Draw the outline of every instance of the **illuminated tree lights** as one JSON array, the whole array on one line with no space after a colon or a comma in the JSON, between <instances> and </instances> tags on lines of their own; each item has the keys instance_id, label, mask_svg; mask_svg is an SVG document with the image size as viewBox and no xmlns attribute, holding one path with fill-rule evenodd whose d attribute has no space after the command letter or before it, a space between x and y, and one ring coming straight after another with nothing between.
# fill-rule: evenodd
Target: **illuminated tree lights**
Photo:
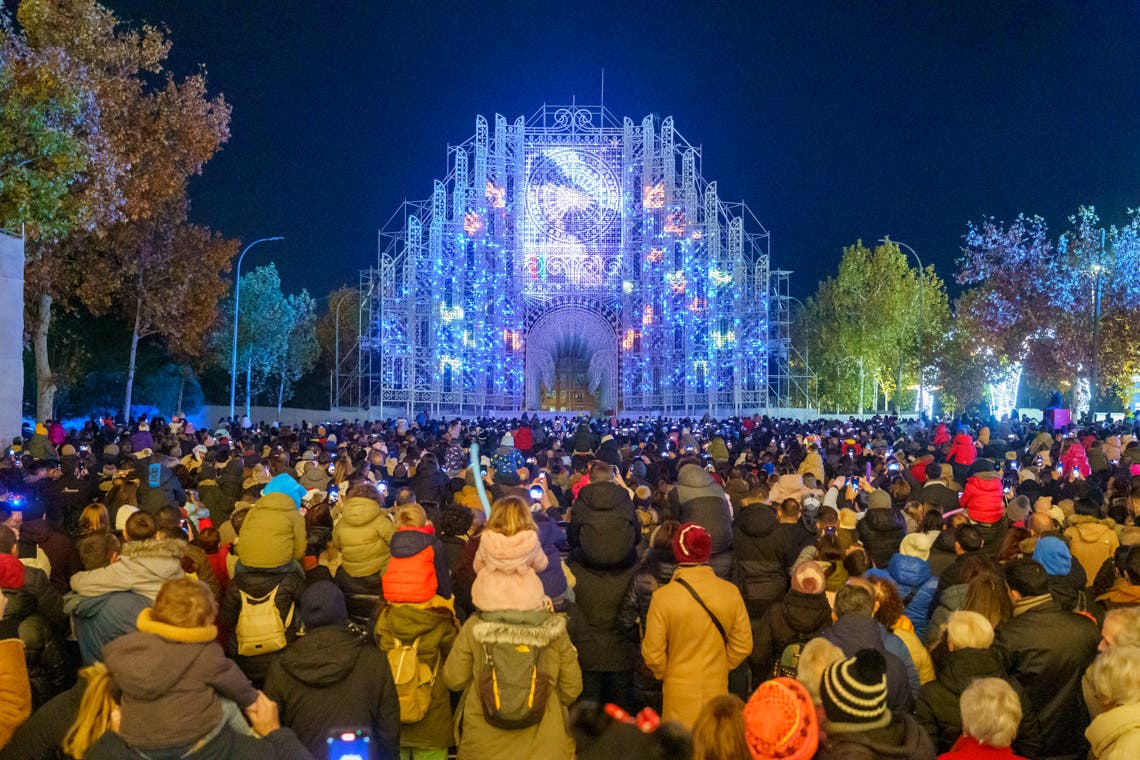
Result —
<instances>
[{"instance_id":1,"label":"illuminated tree lights","mask_svg":"<svg viewBox=\"0 0 1140 760\"><path fill-rule=\"evenodd\" d=\"M748 410L781 405L772 388L767 231L745 229L744 217L756 221L742 204L725 204L696 171L701 153L675 133L671 118L618 121L603 108L542 108L530 120L476 119L476 136L452 151L452 168L425 203L406 203L399 228L380 231L379 287L368 292L371 332L360 371L367 404L380 407L517 411L542 407L564 361L589 362L582 395L623 410Z\"/></svg>"}]
</instances>

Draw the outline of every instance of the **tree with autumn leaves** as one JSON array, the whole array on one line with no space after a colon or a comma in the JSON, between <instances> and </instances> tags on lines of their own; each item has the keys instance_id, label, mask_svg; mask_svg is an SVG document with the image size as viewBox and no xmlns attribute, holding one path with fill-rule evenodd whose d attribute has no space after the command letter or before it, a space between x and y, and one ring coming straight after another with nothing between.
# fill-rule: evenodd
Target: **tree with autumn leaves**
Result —
<instances>
[{"instance_id":1,"label":"tree with autumn leaves","mask_svg":"<svg viewBox=\"0 0 1140 760\"><path fill-rule=\"evenodd\" d=\"M209 94L204 70L180 79L164 67L172 43L163 31L150 25L130 29L94 0L22 0L17 11L18 30L5 18L0 80L0 116L10 130L4 155L26 163L0 168L0 214L6 227L24 225L26 232L26 323L36 362L37 418L51 417L56 384L48 350L48 336L56 313L80 309L96 315L114 313L133 326L132 355L124 401L127 414L132 394L134 347L147 335L162 336L174 355L190 359L203 352L237 244L188 221L187 184L229 138L230 107L220 95Z\"/></svg>"}]
</instances>

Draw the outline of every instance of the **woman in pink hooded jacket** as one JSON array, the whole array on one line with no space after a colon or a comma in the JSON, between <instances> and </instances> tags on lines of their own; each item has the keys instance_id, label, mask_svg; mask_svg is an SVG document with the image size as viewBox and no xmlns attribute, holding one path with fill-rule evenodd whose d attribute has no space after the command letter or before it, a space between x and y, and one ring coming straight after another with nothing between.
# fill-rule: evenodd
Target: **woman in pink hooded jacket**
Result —
<instances>
[{"instance_id":1,"label":"woman in pink hooded jacket","mask_svg":"<svg viewBox=\"0 0 1140 760\"><path fill-rule=\"evenodd\" d=\"M472 603L479 611L526 610L540 609L550 604L537 573L547 567L548 560L540 543L536 526L525 501L518 496L508 496L495 501L483 532L474 561L474 569L477 575L472 586Z\"/></svg>"}]
</instances>

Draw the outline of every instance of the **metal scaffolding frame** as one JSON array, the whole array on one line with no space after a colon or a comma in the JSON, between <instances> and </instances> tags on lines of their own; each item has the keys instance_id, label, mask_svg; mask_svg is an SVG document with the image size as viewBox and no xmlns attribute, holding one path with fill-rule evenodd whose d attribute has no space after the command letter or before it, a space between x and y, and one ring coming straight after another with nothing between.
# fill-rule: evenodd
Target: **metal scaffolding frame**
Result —
<instances>
[{"instance_id":1,"label":"metal scaffolding frame","mask_svg":"<svg viewBox=\"0 0 1140 760\"><path fill-rule=\"evenodd\" d=\"M463 144L448 147L448 175L436 181L430 199L402 204L378 234L378 265L360 273L359 345L342 357L333 381L333 406L369 409L375 416L424 410L436 414L536 411L543 387L549 389L560 342L574 339L590 353L588 383L608 412L723 415L810 405L810 367L791 343L786 271L769 269L770 236L745 203L726 202L701 174L701 151L675 131L672 118L618 119L602 106L543 106L528 119L477 118L475 134Z\"/></svg>"}]
</instances>

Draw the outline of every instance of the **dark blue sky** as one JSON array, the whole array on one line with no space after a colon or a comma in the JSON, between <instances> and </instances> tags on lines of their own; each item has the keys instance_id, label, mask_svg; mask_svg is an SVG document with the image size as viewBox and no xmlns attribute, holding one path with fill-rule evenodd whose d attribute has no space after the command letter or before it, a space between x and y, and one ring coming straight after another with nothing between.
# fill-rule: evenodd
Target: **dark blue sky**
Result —
<instances>
[{"instance_id":1,"label":"dark blue sky","mask_svg":"<svg viewBox=\"0 0 1140 760\"><path fill-rule=\"evenodd\" d=\"M758 4L695 2L287 2L283 0L108 1L123 18L167 23L175 44L171 64L180 73L205 63L212 88L233 103L232 139L193 184L194 217L244 241L278 233L288 239L250 252L246 267L275 260L288 287L323 294L376 261L376 231L403 199L424 199L445 169L445 148L472 135L476 114L530 115L541 103L596 102L604 66L606 104L617 116L672 115L681 135L704 149L704 175L718 181L722 198L745 200L772 234L772 266L796 270L792 293L803 297L835 269L843 244L889 235L912 245L949 280L967 219L1040 212L1056 230L1079 204L1095 204L1109 222L1140 204L1140 10L1138 2L797 2Z\"/></svg>"}]
</instances>

